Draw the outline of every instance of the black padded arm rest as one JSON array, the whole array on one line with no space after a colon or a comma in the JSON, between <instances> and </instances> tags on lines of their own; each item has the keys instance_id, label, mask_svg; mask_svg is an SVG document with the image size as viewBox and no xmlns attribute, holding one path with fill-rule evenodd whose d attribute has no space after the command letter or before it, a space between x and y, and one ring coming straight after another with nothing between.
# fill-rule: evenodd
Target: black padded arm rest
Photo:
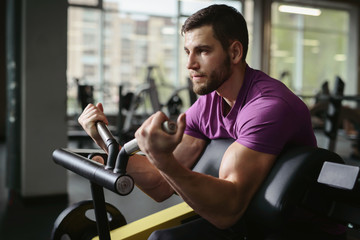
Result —
<instances>
[{"instance_id":1,"label":"black padded arm rest","mask_svg":"<svg viewBox=\"0 0 360 240\"><path fill-rule=\"evenodd\" d=\"M332 201L325 192L329 189L318 183L316 183L324 161L342 163L344 162L337 154L321 148L307 147L296 147L298 148L289 149L280 154L266 179L252 200L245 215L248 222L253 226L258 226L263 229L273 230L283 226L286 221L291 217L292 212L296 207L300 206L323 215L327 215L331 211ZM210 142L199 160L192 170L198 172L218 177L219 170L223 154L226 150L234 141L233 139L217 139Z\"/></svg>"},{"instance_id":2,"label":"black padded arm rest","mask_svg":"<svg viewBox=\"0 0 360 240\"><path fill-rule=\"evenodd\" d=\"M329 187L316 182L322 167L324 161L339 163L343 163L343 160L337 154L321 148L307 147L298 147L287 150L280 154L269 174L253 198L244 216L247 222L254 229L260 229L264 232L272 232L284 227L288 220L292 216L293 210L299 207L303 207L309 210L325 216L329 214L332 210L333 204L333 198L329 197L328 191ZM232 139L218 139L210 142L199 160L192 170L217 177L223 154L230 144L235 141Z\"/></svg>"},{"instance_id":3,"label":"black padded arm rest","mask_svg":"<svg viewBox=\"0 0 360 240\"><path fill-rule=\"evenodd\" d=\"M318 182L324 184L323 188L326 188L329 198L333 200L332 208L328 215L330 217L346 224L351 223L358 226L360 225L360 190L359 173L360 169L358 166L354 166L329 162L325 162L319 175Z\"/></svg>"},{"instance_id":4,"label":"black padded arm rest","mask_svg":"<svg viewBox=\"0 0 360 240\"><path fill-rule=\"evenodd\" d=\"M219 175L219 170L222 159L223 156L228 147L236 140L233 139L218 139L214 140L211 140L202 154L200 158L193 168L193 171L202 173L216 177L220 176Z\"/></svg>"},{"instance_id":5,"label":"black padded arm rest","mask_svg":"<svg viewBox=\"0 0 360 240\"><path fill-rule=\"evenodd\" d=\"M295 209L302 206L326 215L331 209L331 199L327 199L326 195L321 190L321 185L316 182L322 166L325 161L342 163L343 161L340 156L327 150L319 148L303 147L288 150L281 154L278 158L268 176L258 191L253 198L247 210L245 217L250 224L264 230L270 230L279 229L285 225Z\"/></svg>"}]
</instances>

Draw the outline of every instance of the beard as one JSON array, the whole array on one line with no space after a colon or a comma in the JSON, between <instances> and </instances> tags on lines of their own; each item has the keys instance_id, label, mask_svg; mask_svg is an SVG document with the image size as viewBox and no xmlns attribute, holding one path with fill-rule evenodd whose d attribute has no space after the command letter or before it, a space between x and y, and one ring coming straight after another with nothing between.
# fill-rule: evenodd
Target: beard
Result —
<instances>
[{"instance_id":1,"label":"beard","mask_svg":"<svg viewBox=\"0 0 360 240\"><path fill-rule=\"evenodd\" d=\"M228 54L225 59L221 65L217 68L212 71L208 79L205 83L197 84L193 84L193 90L196 94L201 95L205 95L214 91L220 87L231 75L230 57ZM199 73L202 74L204 73Z\"/></svg>"}]
</instances>

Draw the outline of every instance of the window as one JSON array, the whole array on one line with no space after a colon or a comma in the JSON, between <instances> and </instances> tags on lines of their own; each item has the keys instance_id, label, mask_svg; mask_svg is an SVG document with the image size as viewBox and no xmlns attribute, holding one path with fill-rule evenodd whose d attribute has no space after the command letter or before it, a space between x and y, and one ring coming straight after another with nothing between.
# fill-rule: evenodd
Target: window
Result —
<instances>
[{"instance_id":1,"label":"window","mask_svg":"<svg viewBox=\"0 0 360 240\"><path fill-rule=\"evenodd\" d=\"M86 5L91 6L96 6L100 3L97 2L100 0L69 0L69 3L72 4Z\"/></svg>"},{"instance_id":2,"label":"window","mask_svg":"<svg viewBox=\"0 0 360 240\"><path fill-rule=\"evenodd\" d=\"M174 88L187 85L188 72L185 67L185 57L182 44L183 40L179 33L182 24L187 16L208 5L224 3L233 6L241 11L242 1L229 0L225 1L155 0L105 0L99 1L69 0L68 55L68 67L67 71L68 81L68 115L77 115L82 111L77 102L77 84L93 86L95 102L103 102L107 114L117 114L118 108L118 86L123 85L125 91L135 91L141 84L145 83L146 79L148 66L158 66L157 71L161 72L161 77L156 76L157 85L167 86L167 91L159 87L159 94L164 104ZM188 104L187 98L184 105Z\"/></svg>"},{"instance_id":3,"label":"window","mask_svg":"<svg viewBox=\"0 0 360 240\"><path fill-rule=\"evenodd\" d=\"M314 94L319 90L322 83L327 80L331 87L337 75L341 77L345 82L349 80L348 72L349 58L349 36L350 16L349 11L340 8L334 9L322 7L311 7L301 8L297 5L279 2L272 3L271 34L271 47L270 74L275 77L283 81L295 92L299 94L310 95ZM308 12L301 12L293 13L296 9Z\"/></svg>"}]
</instances>

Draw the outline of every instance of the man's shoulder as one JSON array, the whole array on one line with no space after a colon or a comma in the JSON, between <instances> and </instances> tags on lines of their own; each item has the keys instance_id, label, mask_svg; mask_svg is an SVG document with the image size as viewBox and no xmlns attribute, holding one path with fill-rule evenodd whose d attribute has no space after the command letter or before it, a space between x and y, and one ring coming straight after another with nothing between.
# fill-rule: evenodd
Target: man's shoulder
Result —
<instances>
[{"instance_id":1,"label":"man's shoulder","mask_svg":"<svg viewBox=\"0 0 360 240\"><path fill-rule=\"evenodd\" d=\"M250 68L252 67L247 66L246 71L245 77L250 78L253 80L271 80L278 81L278 80L274 78L262 71L258 69Z\"/></svg>"}]
</instances>

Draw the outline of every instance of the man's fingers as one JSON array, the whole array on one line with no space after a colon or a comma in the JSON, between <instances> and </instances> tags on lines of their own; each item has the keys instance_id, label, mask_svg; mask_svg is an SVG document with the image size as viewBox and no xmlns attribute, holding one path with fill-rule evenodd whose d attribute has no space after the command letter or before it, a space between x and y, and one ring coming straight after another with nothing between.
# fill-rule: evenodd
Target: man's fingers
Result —
<instances>
[{"instance_id":1,"label":"man's fingers","mask_svg":"<svg viewBox=\"0 0 360 240\"><path fill-rule=\"evenodd\" d=\"M102 103L97 103L96 107L102 112L104 112L103 106Z\"/></svg>"},{"instance_id":2,"label":"man's fingers","mask_svg":"<svg viewBox=\"0 0 360 240\"><path fill-rule=\"evenodd\" d=\"M177 131L176 133L177 137L181 137L182 138L184 132L186 127L186 115L187 114L183 113L179 115L177 119Z\"/></svg>"}]
</instances>

